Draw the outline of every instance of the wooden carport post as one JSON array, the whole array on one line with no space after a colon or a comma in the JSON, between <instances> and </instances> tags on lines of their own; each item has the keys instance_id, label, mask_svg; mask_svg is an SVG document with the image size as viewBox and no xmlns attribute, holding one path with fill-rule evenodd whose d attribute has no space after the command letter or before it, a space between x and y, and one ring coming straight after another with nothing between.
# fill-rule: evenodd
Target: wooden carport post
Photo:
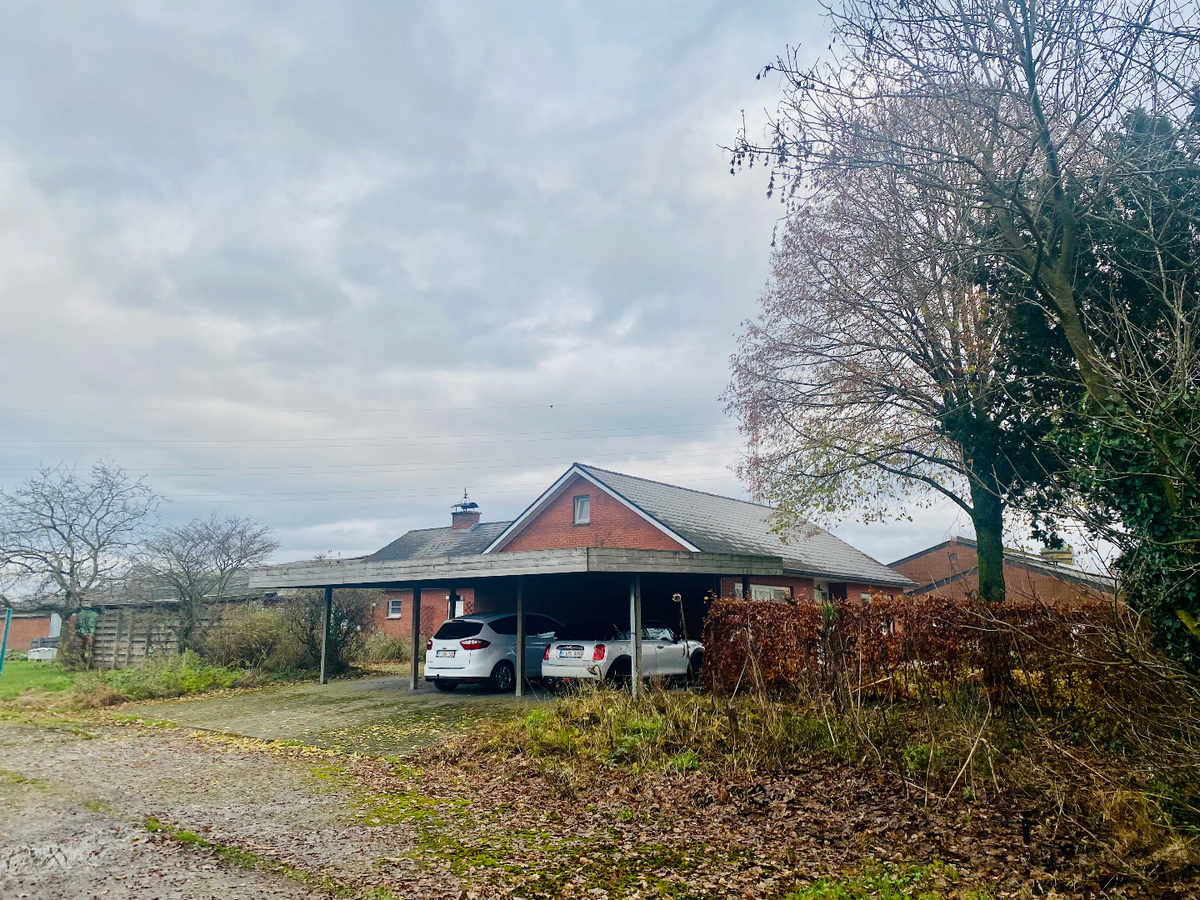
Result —
<instances>
[{"instance_id":1,"label":"wooden carport post","mask_svg":"<svg viewBox=\"0 0 1200 900\"><path fill-rule=\"evenodd\" d=\"M410 612L411 624L411 680L410 687L411 691L417 691L419 687L418 675L419 670L420 636L420 626L421 616L420 612L421 590L420 586L413 586L412 591L412 600Z\"/></svg>"},{"instance_id":2,"label":"wooden carport post","mask_svg":"<svg viewBox=\"0 0 1200 900\"><path fill-rule=\"evenodd\" d=\"M523 697L526 674L526 660L525 645L526 641L525 604L525 576L517 576L516 599L516 615L517 621L516 644L516 680L514 690L516 697Z\"/></svg>"},{"instance_id":3,"label":"wooden carport post","mask_svg":"<svg viewBox=\"0 0 1200 900\"><path fill-rule=\"evenodd\" d=\"M643 669L642 652L642 600L640 575L632 575L630 579L630 622L631 640L633 649L632 670L632 682L631 686L633 699L638 700L641 694Z\"/></svg>"},{"instance_id":4,"label":"wooden carport post","mask_svg":"<svg viewBox=\"0 0 1200 900\"><path fill-rule=\"evenodd\" d=\"M324 588L324 605L320 669L320 679L319 683L323 685L327 683L327 654L332 606L333 586Z\"/></svg>"}]
</instances>

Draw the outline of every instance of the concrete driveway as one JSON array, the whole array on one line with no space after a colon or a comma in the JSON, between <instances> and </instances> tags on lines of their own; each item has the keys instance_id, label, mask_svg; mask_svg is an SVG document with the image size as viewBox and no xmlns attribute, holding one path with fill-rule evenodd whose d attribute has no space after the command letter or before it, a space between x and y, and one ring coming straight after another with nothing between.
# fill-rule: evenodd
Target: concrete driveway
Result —
<instances>
[{"instance_id":1,"label":"concrete driveway","mask_svg":"<svg viewBox=\"0 0 1200 900\"><path fill-rule=\"evenodd\" d=\"M416 693L410 691L408 677L372 677L334 680L325 685L308 683L267 688L212 697L149 702L121 707L124 715L188 727L269 740L294 740L315 746L385 755L399 755L444 739L479 719L520 714L522 710L549 702L551 694L538 688L521 699L464 688L446 694L424 683Z\"/></svg>"}]
</instances>

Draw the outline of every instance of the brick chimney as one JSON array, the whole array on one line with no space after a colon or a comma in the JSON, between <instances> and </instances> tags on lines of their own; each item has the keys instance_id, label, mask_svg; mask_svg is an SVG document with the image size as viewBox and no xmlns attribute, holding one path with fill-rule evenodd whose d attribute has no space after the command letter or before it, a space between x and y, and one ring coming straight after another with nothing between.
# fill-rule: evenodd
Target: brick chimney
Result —
<instances>
[{"instance_id":1,"label":"brick chimney","mask_svg":"<svg viewBox=\"0 0 1200 900\"><path fill-rule=\"evenodd\" d=\"M480 521L481 513L477 504L470 500L465 489L462 499L452 507L452 531L469 529Z\"/></svg>"}]
</instances>

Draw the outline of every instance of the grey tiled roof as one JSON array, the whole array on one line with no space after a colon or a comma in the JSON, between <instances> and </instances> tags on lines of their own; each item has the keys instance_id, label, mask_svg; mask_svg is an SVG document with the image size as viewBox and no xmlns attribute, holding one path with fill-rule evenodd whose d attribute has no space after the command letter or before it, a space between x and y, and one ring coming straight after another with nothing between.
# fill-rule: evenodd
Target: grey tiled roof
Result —
<instances>
[{"instance_id":1,"label":"grey tiled roof","mask_svg":"<svg viewBox=\"0 0 1200 900\"><path fill-rule=\"evenodd\" d=\"M410 531L386 546L365 558L370 561L394 561L425 558L448 557L479 554L512 523L504 522L478 523L466 529L453 530L450 526Z\"/></svg>"},{"instance_id":2,"label":"grey tiled roof","mask_svg":"<svg viewBox=\"0 0 1200 900\"><path fill-rule=\"evenodd\" d=\"M771 508L757 504L640 478L580 464L576 466L703 551L781 556L787 569L807 574L880 585L912 585L910 580L822 529L812 526L784 541L770 527Z\"/></svg>"}]
</instances>

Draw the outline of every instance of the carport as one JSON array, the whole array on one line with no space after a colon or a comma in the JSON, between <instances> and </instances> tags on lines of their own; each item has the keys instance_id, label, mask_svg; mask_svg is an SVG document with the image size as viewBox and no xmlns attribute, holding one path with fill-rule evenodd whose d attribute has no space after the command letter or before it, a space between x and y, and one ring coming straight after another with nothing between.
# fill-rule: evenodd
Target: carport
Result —
<instances>
[{"instance_id":1,"label":"carport","mask_svg":"<svg viewBox=\"0 0 1200 900\"><path fill-rule=\"evenodd\" d=\"M568 622L628 619L633 637L634 695L641 691L642 661L641 628L644 609L667 622L678 617L681 609L698 632L707 594L720 595L720 578L741 578L747 597L750 577L784 575L784 560L778 556L595 547L518 551L393 561L359 559L310 561L259 568L250 572L250 588L268 591L299 588L323 588L325 597L321 682L325 683L325 654L334 588L410 589L413 599L410 608L412 646L411 690L418 689L421 591L474 588L477 612L481 604L490 611L517 613L517 648L525 647L525 618L528 613L541 613ZM516 692L520 697L526 684L525 653L518 650Z\"/></svg>"}]
</instances>

